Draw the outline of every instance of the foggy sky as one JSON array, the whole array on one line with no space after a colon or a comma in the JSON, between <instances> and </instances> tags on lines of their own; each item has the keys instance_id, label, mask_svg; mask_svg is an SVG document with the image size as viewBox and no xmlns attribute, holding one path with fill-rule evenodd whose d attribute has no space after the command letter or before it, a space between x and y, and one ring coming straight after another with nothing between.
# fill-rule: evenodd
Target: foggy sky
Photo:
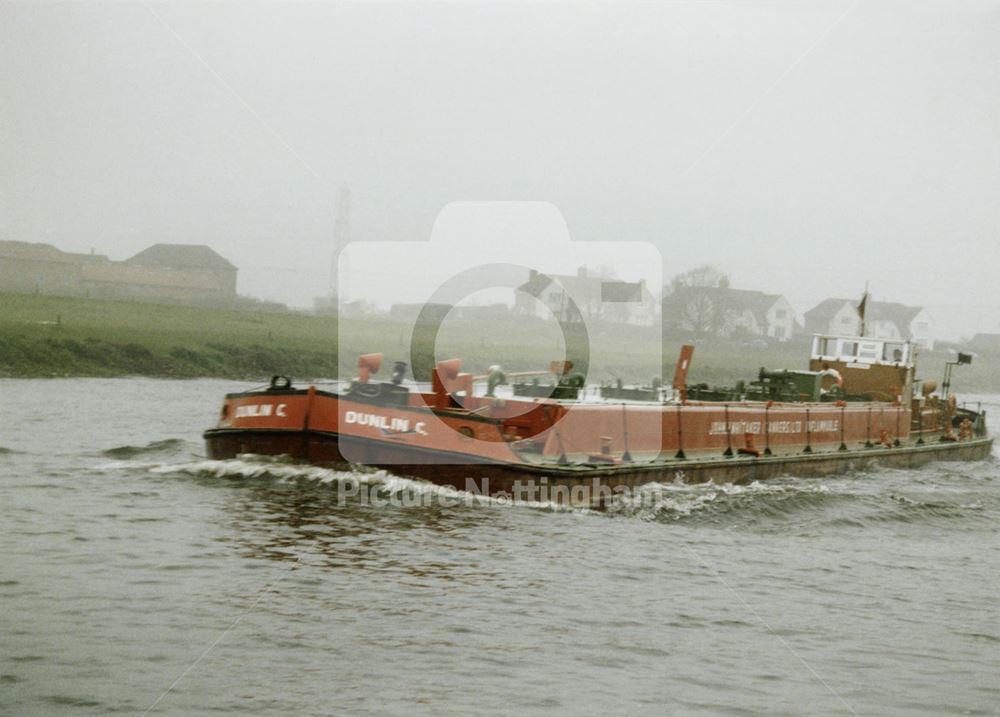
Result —
<instances>
[{"instance_id":1,"label":"foggy sky","mask_svg":"<svg viewBox=\"0 0 1000 717\"><path fill-rule=\"evenodd\" d=\"M0 238L50 242L60 248L126 258L154 242L207 243L240 267L239 292L304 307L328 290L337 188L346 183L352 190L352 237L360 241L427 240L439 210L452 201L522 200L551 202L562 212L574 241L652 241L665 256L665 278L706 262L732 274L733 286L784 293L801 314L827 296L859 297L867 279L875 297L929 307L942 337L1000 330L1000 2L675 2L659 4L463 4L23 2L0 2Z\"/></svg>"}]
</instances>

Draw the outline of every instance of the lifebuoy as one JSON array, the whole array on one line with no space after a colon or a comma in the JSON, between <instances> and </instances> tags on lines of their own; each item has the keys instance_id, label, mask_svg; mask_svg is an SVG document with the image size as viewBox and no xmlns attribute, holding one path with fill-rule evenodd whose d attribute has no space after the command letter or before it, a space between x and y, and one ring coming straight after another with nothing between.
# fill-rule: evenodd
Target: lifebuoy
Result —
<instances>
[{"instance_id":1,"label":"lifebuoy","mask_svg":"<svg viewBox=\"0 0 1000 717\"><path fill-rule=\"evenodd\" d=\"M834 379L835 385L843 392L844 383L842 375L836 369L828 368L820 372L819 376L823 377L828 376Z\"/></svg>"}]
</instances>

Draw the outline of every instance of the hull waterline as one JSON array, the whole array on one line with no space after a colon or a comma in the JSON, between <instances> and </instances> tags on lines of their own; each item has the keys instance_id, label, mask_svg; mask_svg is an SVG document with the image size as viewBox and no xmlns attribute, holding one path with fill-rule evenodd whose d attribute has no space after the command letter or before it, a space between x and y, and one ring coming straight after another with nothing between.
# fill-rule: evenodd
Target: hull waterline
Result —
<instances>
[{"instance_id":1,"label":"hull waterline","mask_svg":"<svg viewBox=\"0 0 1000 717\"><path fill-rule=\"evenodd\" d=\"M977 461L991 456L993 437L962 441L939 441L888 446L875 446L756 456L738 454L680 459L672 457L640 463L605 466L590 463L506 464L472 459L467 456L435 452L415 452L411 447L386 444L317 431L287 431L212 429L204 433L209 457L218 460L233 459L243 455L282 456L299 463L346 469L353 465L343 457L341 446L352 456L365 455L363 465L479 494L530 499L544 489L552 494L579 495L590 505L607 496L607 490L630 489L649 483L702 482L741 483L786 476L819 477L883 467L916 468L937 461Z\"/></svg>"}]
</instances>

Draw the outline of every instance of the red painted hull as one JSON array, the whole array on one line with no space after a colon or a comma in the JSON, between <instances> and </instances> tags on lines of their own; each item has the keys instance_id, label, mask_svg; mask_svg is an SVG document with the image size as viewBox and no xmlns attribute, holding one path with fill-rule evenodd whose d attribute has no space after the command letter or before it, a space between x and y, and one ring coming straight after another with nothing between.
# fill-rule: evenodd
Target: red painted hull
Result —
<instances>
[{"instance_id":1,"label":"red painted hull","mask_svg":"<svg viewBox=\"0 0 1000 717\"><path fill-rule=\"evenodd\" d=\"M823 475L875 463L913 467L934 460L976 460L990 455L992 439L982 436L959 442L940 441L940 433L924 433L922 445L910 433L910 411L901 405L887 403L809 404L717 403L568 405L550 401L511 401L504 403L474 397L464 406L439 404L434 394L411 394L402 402L322 392L311 388L262 391L227 395L219 425L205 433L209 457L223 460L242 454L287 455L295 460L326 466L367 465L467 490L491 494L511 493L519 485L554 480L565 486L633 486L649 482L760 479L782 474Z\"/></svg>"}]
</instances>

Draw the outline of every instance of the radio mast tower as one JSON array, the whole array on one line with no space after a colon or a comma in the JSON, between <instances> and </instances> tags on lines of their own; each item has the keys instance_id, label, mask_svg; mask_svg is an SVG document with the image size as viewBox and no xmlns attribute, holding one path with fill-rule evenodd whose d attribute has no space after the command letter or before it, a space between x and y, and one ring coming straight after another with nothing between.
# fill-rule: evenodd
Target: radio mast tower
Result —
<instances>
[{"instance_id":1,"label":"radio mast tower","mask_svg":"<svg viewBox=\"0 0 1000 717\"><path fill-rule=\"evenodd\" d=\"M339 273L347 274L346 266L341 265L341 252L351 239L350 214L351 194L350 187L345 184L338 189L337 209L333 233L334 243L330 280L331 292L331 298L335 311L338 305L340 288Z\"/></svg>"}]
</instances>

